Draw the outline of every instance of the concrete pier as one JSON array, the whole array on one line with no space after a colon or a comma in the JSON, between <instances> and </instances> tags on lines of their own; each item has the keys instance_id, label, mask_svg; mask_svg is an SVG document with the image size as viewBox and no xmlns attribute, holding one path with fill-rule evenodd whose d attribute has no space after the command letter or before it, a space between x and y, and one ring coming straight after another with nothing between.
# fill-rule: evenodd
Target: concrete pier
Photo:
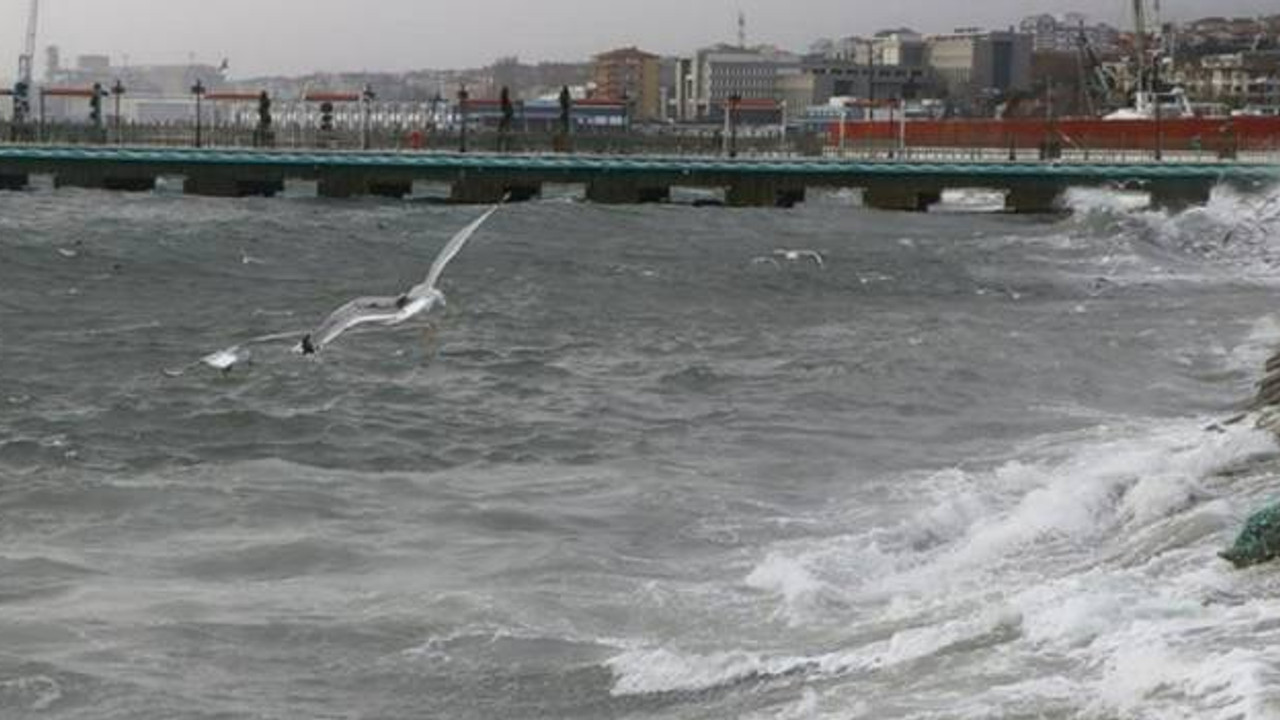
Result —
<instances>
[{"instance_id":1,"label":"concrete pier","mask_svg":"<svg viewBox=\"0 0 1280 720\"><path fill-rule=\"evenodd\" d=\"M154 190L156 183L156 175L126 167L110 167L82 166L65 168L54 174L54 188L70 187L119 191L144 192Z\"/></svg>"},{"instance_id":2,"label":"concrete pier","mask_svg":"<svg viewBox=\"0 0 1280 720\"><path fill-rule=\"evenodd\" d=\"M648 157L644 156L262 150L70 146L0 145L0 187L24 187L30 174L53 174L59 186L146 190L161 176L183 176L186 192L227 197L280 194L286 182L316 182L318 194L325 197L381 196L403 197L411 193L415 182L450 185L452 200L464 203L494 203L508 196L514 202L539 196L544 183L585 186L588 199L603 203L640 203L666 200L673 186L724 190L726 205L741 207L785 207L803 201L810 188L861 188L866 206L890 210L922 212L939 201L945 188L987 188L1004 193L1009 212L1060 212L1059 198L1068 187L1140 187L1149 191L1156 206L1176 208L1207 202L1213 187L1222 182L1239 187L1263 187L1280 182L1280 164L1232 162L1135 163L960 161L862 161L795 158Z\"/></svg>"},{"instance_id":3,"label":"concrete pier","mask_svg":"<svg viewBox=\"0 0 1280 720\"><path fill-rule=\"evenodd\" d=\"M1192 207L1207 204L1211 197L1213 184L1210 183L1172 180L1149 182L1145 188L1150 196L1150 205L1155 208L1177 212Z\"/></svg>"},{"instance_id":4,"label":"concrete pier","mask_svg":"<svg viewBox=\"0 0 1280 720\"><path fill-rule=\"evenodd\" d=\"M317 193L318 197L343 199L367 194L367 183L362 176L345 173L324 173L319 176L317 183Z\"/></svg>"},{"instance_id":5,"label":"concrete pier","mask_svg":"<svg viewBox=\"0 0 1280 720\"><path fill-rule=\"evenodd\" d=\"M394 179L372 179L367 182L367 194L379 197L400 199L413 194L413 179L406 180Z\"/></svg>"},{"instance_id":6,"label":"concrete pier","mask_svg":"<svg viewBox=\"0 0 1280 720\"><path fill-rule=\"evenodd\" d=\"M604 204L635 204L663 202L670 198L670 187L659 184L647 183L627 178L609 177L597 177L586 184L585 196L588 201Z\"/></svg>"},{"instance_id":7,"label":"concrete pier","mask_svg":"<svg viewBox=\"0 0 1280 720\"><path fill-rule=\"evenodd\" d=\"M461 177L452 184L451 200L458 203L489 204L500 202L505 198L512 202L526 201L541 196L541 184L522 179L487 173Z\"/></svg>"},{"instance_id":8,"label":"concrete pier","mask_svg":"<svg viewBox=\"0 0 1280 720\"><path fill-rule=\"evenodd\" d=\"M805 199L805 185L769 177L749 177L732 182L728 185L725 197L727 205L731 207L791 207Z\"/></svg>"},{"instance_id":9,"label":"concrete pier","mask_svg":"<svg viewBox=\"0 0 1280 720\"><path fill-rule=\"evenodd\" d=\"M25 174L6 173L0 175L0 191L13 191L25 189L29 184L29 177Z\"/></svg>"},{"instance_id":10,"label":"concrete pier","mask_svg":"<svg viewBox=\"0 0 1280 720\"><path fill-rule=\"evenodd\" d=\"M931 183L881 182L869 182L863 189L863 204L868 207L885 210L924 212L931 206L941 201L943 187Z\"/></svg>"},{"instance_id":11,"label":"concrete pier","mask_svg":"<svg viewBox=\"0 0 1280 720\"><path fill-rule=\"evenodd\" d=\"M234 172L222 170L217 171L201 170L187 173L183 185L184 193L204 196L233 198L255 196L272 197L284 191L284 177L275 178L263 175L243 177L237 176Z\"/></svg>"},{"instance_id":12,"label":"concrete pier","mask_svg":"<svg viewBox=\"0 0 1280 720\"><path fill-rule=\"evenodd\" d=\"M1007 211L1017 213L1053 213L1062 211L1062 196L1067 187L1060 183L1049 181L1027 181L1010 186L1005 197L1005 206Z\"/></svg>"}]
</instances>

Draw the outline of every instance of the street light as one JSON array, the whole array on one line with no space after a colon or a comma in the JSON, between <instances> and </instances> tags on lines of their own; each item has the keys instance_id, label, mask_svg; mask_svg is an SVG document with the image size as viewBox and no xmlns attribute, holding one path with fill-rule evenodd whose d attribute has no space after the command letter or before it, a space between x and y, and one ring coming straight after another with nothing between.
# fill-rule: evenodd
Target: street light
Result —
<instances>
[{"instance_id":1,"label":"street light","mask_svg":"<svg viewBox=\"0 0 1280 720\"><path fill-rule=\"evenodd\" d=\"M741 95L737 93L733 93L728 98L729 103L727 109L726 121L729 128L729 139L728 156L735 159L737 155L737 136L738 106L742 99Z\"/></svg>"},{"instance_id":2,"label":"street light","mask_svg":"<svg viewBox=\"0 0 1280 720\"><path fill-rule=\"evenodd\" d=\"M441 122L439 106L445 102L439 91L437 91L430 101L431 107L430 125L434 130Z\"/></svg>"},{"instance_id":3,"label":"street light","mask_svg":"<svg viewBox=\"0 0 1280 720\"><path fill-rule=\"evenodd\" d=\"M459 113L461 125L460 130L460 152L464 153L467 152L467 136L468 112L467 103L470 95L466 89L465 84L461 84L458 91L457 96L459 103Z\"/></svg>"},{"instance_id":4,"label":"street light","mask_svg":"<svg viewBox=\"0 0 1280 720\"><path fill-rule=\"evenodd\" d=\"M366 84L363 89L361 96L363 111L362 143L363 149L368 150L371 144L371 122L372 104L376 98L376 94L371 85Z\"/></svg>"},{"instance_id":5,"label":"street light","mask_svg":"<svg viewBox=\"0 0 1280 720\"><path fill-rule=\"evenodd\" d=\"M201 80L197 79L196 83L190 89L191 93L195 96L196 102L195 146L197 148L202 148L202 99L206 92L206 89Z\"/></svg>"},{"instance_id":6,"label":"street light","mask_svg":"<svg viewBox=\"0 0 1280 720\"><path fill-rule=\"evenodd\" d=\"M121 99L127 90L120 79L117 78L110 91L114 99L114 125L116 140L116 144L122 144L121 121Z\"/></svg>"},{"instance_id":7,"label":"street light","mask_svg":"<svg viewBox=\"0 0 1280 720\"><path fill-rule=\"evenodd\" d=\"M627 88L623 88L621 94L621 98L623 105L623 130L624 134L629 132L631 124L631 99Z\"/></svg>"}]
</instances>

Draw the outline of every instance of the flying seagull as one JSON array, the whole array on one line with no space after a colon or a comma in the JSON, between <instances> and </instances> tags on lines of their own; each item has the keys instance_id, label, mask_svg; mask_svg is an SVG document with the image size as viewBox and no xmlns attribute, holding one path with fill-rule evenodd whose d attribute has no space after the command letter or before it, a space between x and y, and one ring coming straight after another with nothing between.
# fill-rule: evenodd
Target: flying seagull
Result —
<instances>
[{"instance_id":1,"label":"flying seagull","mask_svg":"<svg viewBox=\"0 0 1280 720\"><path fill-rule=\"evenodd\" d=\"M344 304L332 313L313 331L304 335L297 349L304 354L315 354L349 329L363 324L376 323L387 326L397 325L439 304L446 305L445 296L436 286L444 269L481 225L495 213L499 206L495 205L458 233L446 244L433 263L424 282L415 285L402 295L391 297L361 297Z\"/></svg>"},{"instance_id":2,"label":"flying seagull","mask_svg":"<svg viewBox=\"0 0 1280 720\"><path fill-rule=\"evenodd\" d=\"M475 232L496 212L500 205L495 205L452 237L435 259L424 281L398 296L362 297L349 301L334 311L312 331L296 331L260 336L209 354L185 367L163 372L172 377L181 376L193 367L204 365L226 373L249 356L248 348L255 345L288 340L300 340L293 350L304 355L315 354L348 330L361 325L375 323L387 326L397 325L433 308L436 304L445 305L445 297L437 285L443 270Z\"/></svg>"}]
</instances>

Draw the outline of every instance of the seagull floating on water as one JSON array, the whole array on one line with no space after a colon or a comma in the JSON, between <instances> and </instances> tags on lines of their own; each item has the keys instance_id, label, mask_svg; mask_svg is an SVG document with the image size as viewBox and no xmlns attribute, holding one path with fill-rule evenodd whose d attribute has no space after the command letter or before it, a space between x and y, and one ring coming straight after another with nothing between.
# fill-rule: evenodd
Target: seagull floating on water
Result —
<instances>
[{"instance_id":1,"label":"seagull floating on water","mask_svg":"<svg viewBox=\"0 0 1280 720\"><path fill-rule=\"evenodd\" d=\"M248 348L255 345L288 340L299 340L294 352L306 355L315 354L350 329L364 324L397 325L446 302L444 293L436 286L444 269L476 231L497 211L500 205L495 205L452 237L435 259L424 281L412 287L401 295L362 297L349 301L334 311L312 331L296 331L260 336L209 354L183 368L165 371L166 376L179 377L197 365L204 365L226 373L249 357Z\"/></svg>"},{"instance_id":2,"label":"seagull floating on water","mask_svg":"<svg viewBox=\"0 0 1280 720\"><path fill-rule=\"evenodd\" d=\"M774 258L780 258L788 262L797 262L809 260L815 263L818 268L825 269L825 261L823 255L815 250L805 249L776 249L773 253Z\"/></svg>"},{"instance_id":3,"label":"seagull floating on water","mask_svg":"<svg viewBox=\"0 0 1280 720\"><path fill-rule=\"evenodd\" d=\"M193 368L203 365L222 371L224 374L229 373L234 366L246 360L250 357L249 347L256 345L280 341L297 339L305 334L302 330L282 333L270 334L250 339L236 345L213 352L182 368L163 370L164 374L170 377L180 377Z\"/></svg>"}]
</instances>

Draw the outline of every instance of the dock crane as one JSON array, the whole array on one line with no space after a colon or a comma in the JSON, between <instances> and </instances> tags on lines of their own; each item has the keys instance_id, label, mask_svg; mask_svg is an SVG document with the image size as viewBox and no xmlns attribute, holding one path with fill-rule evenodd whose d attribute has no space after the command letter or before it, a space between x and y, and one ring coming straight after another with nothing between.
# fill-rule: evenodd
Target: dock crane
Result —
<instances>
[{"instance_id":1,"label":"dock crane","mask_svg":"<svg viewBox=\"0 0 1280 720\"><path fill-rule=\"evenodd\" d=\"M17 78L13 90L13 121L15 126L21 126L28 121L30 114L30 98L33 87L33 69L39 11L39 0L31 0L23 52L19 57Z\"/></svg>"}]
</instances>

